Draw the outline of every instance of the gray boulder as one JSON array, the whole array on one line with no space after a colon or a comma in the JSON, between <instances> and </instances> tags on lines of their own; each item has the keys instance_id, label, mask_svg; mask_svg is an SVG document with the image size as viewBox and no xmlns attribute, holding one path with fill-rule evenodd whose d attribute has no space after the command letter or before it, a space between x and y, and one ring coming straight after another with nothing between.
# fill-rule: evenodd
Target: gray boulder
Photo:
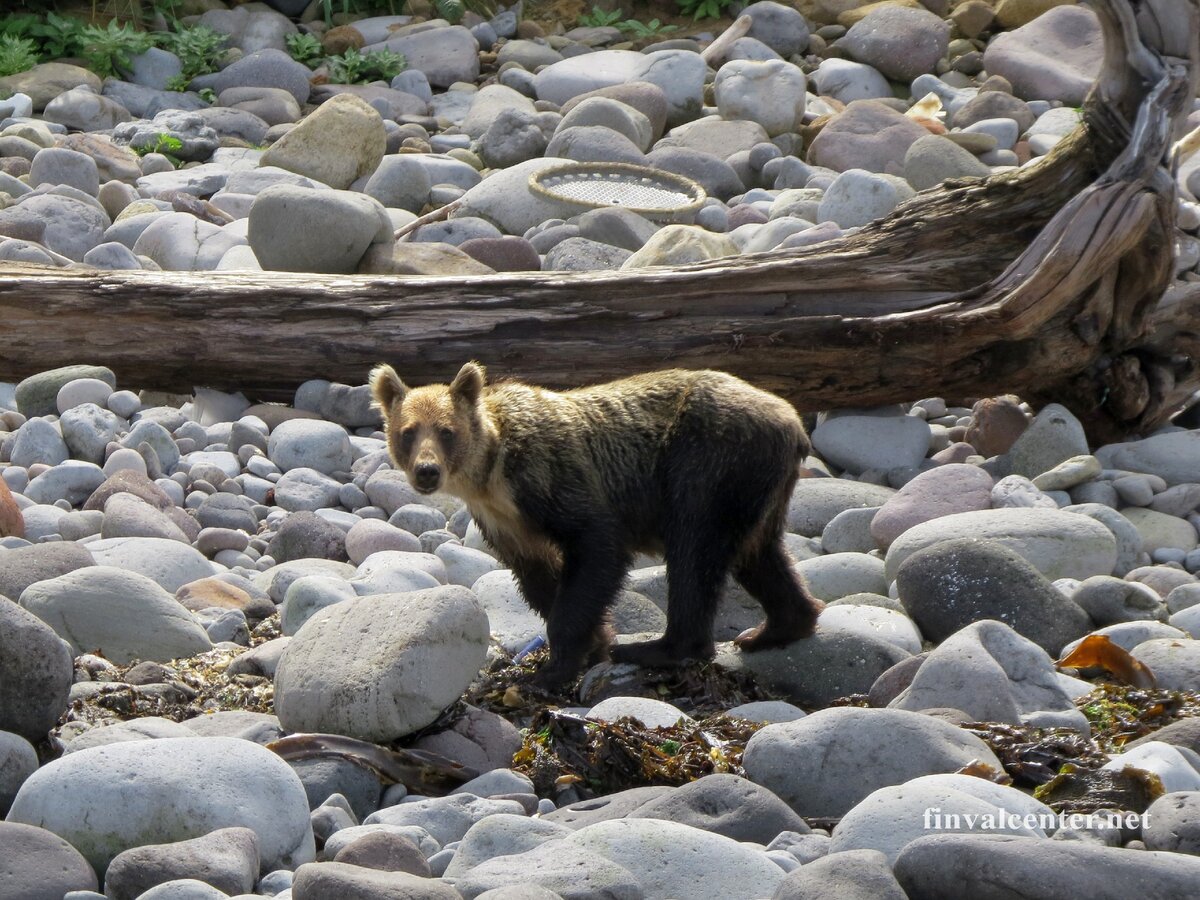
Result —
<instances>
[{"instance_id":1,"label":"gray boulder","mask_svg":"<svg viewBox=\"0 0 1200 900\"><path fill-rule=\"evenodd\" d=\"M825 708L796 721L769 725L757 732L747 745L743 761L748 778L772 791L800 814L809 817L840 817L876 789L901 783L922 775L953 772L976 760L999 769L1001 765L989 748L978 738L942 720L910 712L849 707Z\"/></svg>"},{"instance_id":2,"label":"gray boulder","mask_svg":"<svg viewBox=\"0 0 1200 900\"><path fill-rule=\"evenodd\" d=\"M9 814L9 821L45 827L77 846L100 874L118 854L133 847L176 842L208 834L218 829L239 826L254 829L260 845L260 874L282 867L292 868L315 858L315 850L306 797L300 780L282 758L251 741L224 737L194 737L112 743L70 754L40 768L22 787ZM137 792L127 789L130 782L138 785Z\"/></svg>"},{"instance_id":3,"label":"gray boulder","mask_svg":"<svg viewBox=\"0 0 1200 900\"><path fill-rule=\"evenodd\" d=\"M1065 644L1088 633L1094 625L1085 611L1063 595L1029 563L1003 545L974 538L957 538L932 544L909 556L897 573L896 580L901 602L920 630L928 639L938 642L973 623L988 619L998 620L1055 656Z\"/></svg>"},{"instance_id":4,"label":"gray boulder","mask_svg":"<svg viewBox=\"0 0 1200 900\"><path fill-rule=\"evenodd\" d=\"M275 675L276 712L288 730L340 733L366 740L392 740L430 724L448 704L456 701L483 664L488 642L487 617L475 596L464 587L448 586L401 594L386 594L335 604L300 628L286 650Z\"/></svg>"},{"instance_id":5,"label":"gray boulder","mask_svg":"<svg viewBox=\"0 0 1200 900\"><path fill-rule=\"evenodd\" d=\"M32 585L22 593L21 605L46 623L70 645L74 654L103 650L105 657L121 665L139 659L163 661L188 657L211 649L211 642L192 614L149 577L107 566L96 566L83 569Z\"/></svg>"},{"instance_id":6,"label":"gray boulder","mask_svg":"<svg viewBox=\"0 0 1200 900\"><path fill-rule=\"evenodd\" d=\"M0 731L11 732L31 742L40 742L67 708L69 691L73 680L73 657L66 644L41 620L15 603L0 596ZM14 555L9 550L3 556Z\"/></svg>"},{"instance_id":7,"label":"gray boulder","mask_svg":"<svg viewBox=\"0 0 1200 900\"><path fill-rule=\"evenodd\" d=\"M905 847L895 863L894 874L909 897L1036 897L1040 900L1072 900L1081 896L1133 896L1165 900L1190 896L1200 876L1200 861L1181 854L1141 851L1107 847L1085 841L1065 841L997 835L965 835L939 834L920 837Z\"/></svg>"}]
</instances>

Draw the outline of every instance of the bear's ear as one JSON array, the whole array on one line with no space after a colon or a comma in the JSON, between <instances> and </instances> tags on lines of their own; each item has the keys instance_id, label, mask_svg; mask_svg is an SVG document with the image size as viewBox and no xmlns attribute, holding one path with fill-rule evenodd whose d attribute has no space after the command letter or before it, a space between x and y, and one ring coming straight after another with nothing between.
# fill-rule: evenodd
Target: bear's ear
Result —
<instances>
[{"instance_id":1,"label":"bear's ear","mask_svg":"<svg viewBox=\"0 0 1200 900\"><path fill-rule=\"evenodd\" d=\"M374 368L370 374L369 382L376 406L380 409L385 419L389 416L396 403L401 402L409 389L402 381L392 367L386 364L380 364Z\"/></svg>"},{"instance_id":2,"label":"bear's ear","mask_svg":"<svg viewBox=\"0 0 1200 900\"><path fill-rule=\"evenodd\" d=\"M473 361L464 364L450 385L449 389L452 396L456 401L461 401L472 408L476 405L484 387L486 377L484 367Z\"/></svg>"}]
</instances>

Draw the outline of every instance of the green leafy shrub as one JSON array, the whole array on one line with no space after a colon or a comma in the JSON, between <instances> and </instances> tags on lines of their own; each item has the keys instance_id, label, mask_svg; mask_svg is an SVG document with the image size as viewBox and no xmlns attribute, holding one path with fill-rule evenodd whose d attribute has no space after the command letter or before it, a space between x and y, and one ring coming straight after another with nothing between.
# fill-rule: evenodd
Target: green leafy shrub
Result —
<instances>
[{"instance_id":1,"label":"green leafy shrub","mask_svg":"<svg viewBox=\"0 0 1200 900\"><path fill-rule=\"evenodd\" d=\"M678 30L678 25L662 24L657 17L645 23L633 19L629 19L616 23L616 27L622 31L638 38L650 37L673 32Z\"/></svg>"},{"instance_id":2,"label":"green leafy shrub","mask_svg":"<svg viewBox=\"0 0 1200 900\"><path fill-rule=\"evenodd\" d=\"M180 27L176 32L165 33L161 40L163 47L178 56L183 66L181 74L172 79L167 89L183 91L194 78L216 71L218 62L228 43L228 36L215 31L205 26Z\"/></svg>"},{"instance_id":3,"label":"green leafy shrub","mask_svg":"<svg viewBox=\"0 0 1200 900\"><path fill-rule=\"evenodd\" d=\"M139 156L144 156L152 153L156 153L165 156L177 170L184 162L176 155L183 146L182 141L173 135L166 133L155 134L153 141L144 143L130 145L130 149Z\"/></svg>"},{"instance_id":4,"label":"green leafy shrub","mask_svg":"<svg viewBox=\"0 0 1200 900\"><path fill-rule=\"evenodd\" d=\"M304 32L297 32L288 35L285 39L289 54L297 61L314 68L324 56L324 51L321 41L314 35Z\"/></svg>"},{"instance_id":5,"label":"green leafy shrub","mask_svg":"<svg viewBox=\"0 0 1200 900\"><path fill-rule=\"evenodd\" d=\"M41 23L41 17L30 13L21 13L23 14L10 15L0 18L0 35L6 35L14 37L31 37L35 28Z\"/></svg>"},{"instance_id":6,"label":"green leafy shrub","mask_svg":"<svg viewBox=\"0 0 1200 900\"><path fill-rule=\"evenodd\" d=\"M0 76L6 76L29 70L38 63L39 59L35 42L27 38L16 37L10 34L0 35Z\"/></svg>"},{"instance_id":7,"label":"green leafy shrub","mask_svg":"<svg viewBox=\"0 0 1200 900\"><path fill-rule=\"evenodd\" d=\"M150 35L136 30L128 24L118 26L115 21L110 21L107 27L88 25L82 27L80 40L82 57L93 71L102 77L114 77L130 69L132 58L144 52L152 46L153 40Z\"/></svg>"},{"instance_id":8,"label":"green leafy shrub","mask_svg":"<svg viewBox=\"0 0 1200 900\"><path fill-rule=\"evenodd\" d=\"M377 80L389 81L406 68L407 62L404 55L385 50L375 51L364 54L352 48L339 55L326 58L329 82L336 84L347 84L366 83Z\"/></svg>"},{"instance_id":9,"label":"green leafy shrub","mask_svg":"<svg viewBox=\"0 0 1200 900\"><path fill-rule=\"evenodd\" d=\"M29 33L40 40L43 55L49 59L55 59L74 56L81 51L84 24L80 19L48 12L43 21L39 21Z\"/></svg>"},{"instance_id":10,"label":"green leafy shrub","mask_svg":"<svg viewBox=\"0 0 1200 900\"><path fill-rule=\"evenodd\" d=\"M676 0L682 14L692 14L694 20L720 17L726 8L731 4L732 0Z\"/></svg>"},{"instance_id":11,"label":"green leafy shrub","mask_svg":"<svg viewBox=\"0 0 1200 900\"><path fill-rule=\"evenodd\" d=\"M590 12L578 18L577 25L584 27L605 27L617 25L621 18L622 12L618 10L607 12L594 5Z\"/></svg>"},{"instance_id":12,"label":"green leafy shrub","mask_svg":"<svg viewBox=\"0 0 1200 900\"><path fill-rule=\"evenodd\" d=\"M153 143L131 144L130 148L138 155L143 156L153 152L168 156L182 149L183 145L180 139L168 133L155 134Z\"/></svg>"}]
</instances>

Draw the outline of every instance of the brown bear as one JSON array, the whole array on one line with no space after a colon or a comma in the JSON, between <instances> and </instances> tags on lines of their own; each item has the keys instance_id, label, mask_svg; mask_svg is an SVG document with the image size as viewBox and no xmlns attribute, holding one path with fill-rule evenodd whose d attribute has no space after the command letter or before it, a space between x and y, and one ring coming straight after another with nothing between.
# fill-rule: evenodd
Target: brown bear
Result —
<instances>
[{"instance_id":1,"label":"brown bear","mask_svg":"<svg viewBox=\"0 0 1200 900\"><path fill-rule=\"evenodd\" d=\"M551 659L537 679L545 686L560 685L576 676L586 661L604 653L609 639L605 613L619 592L637 551L665 556L668 582L667 628L661 639L612 647L613 660L655 666L714 655L712 627L721 588L728 571L764 606L766 621L737 637L743 651L779 646L812 634L820 607L794 571L782 543L783 523L800 462L811 448L800 418L787 401L718 371L666 370L560 393L508 380L487 386L483 367L471 361L463 366L451 384L408 388L389 365L379 365L371 374L372 392L383 416L391 456L419 492L446 491L464 500L477 526L514 574L527 603L546 620Z\"/></svg>"}]
</instances>

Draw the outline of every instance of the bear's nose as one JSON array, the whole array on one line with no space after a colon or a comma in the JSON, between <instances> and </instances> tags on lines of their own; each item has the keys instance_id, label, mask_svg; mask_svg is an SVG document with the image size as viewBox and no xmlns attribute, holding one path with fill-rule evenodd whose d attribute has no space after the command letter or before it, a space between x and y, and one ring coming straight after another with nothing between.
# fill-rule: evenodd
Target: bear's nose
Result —
<instances>
[{"instance_id":1,"label":"bear's nose","mask_svg":"<svg viewBox=\"0 0 1200 900\"><path fill-rule=\"evenodd\" d=\"M419 490L432 491L436 488L440 479L440 467L432 463L421 463L416 466L414 471L415 479L415 485Z\"/></svg>"}]
</instances>

